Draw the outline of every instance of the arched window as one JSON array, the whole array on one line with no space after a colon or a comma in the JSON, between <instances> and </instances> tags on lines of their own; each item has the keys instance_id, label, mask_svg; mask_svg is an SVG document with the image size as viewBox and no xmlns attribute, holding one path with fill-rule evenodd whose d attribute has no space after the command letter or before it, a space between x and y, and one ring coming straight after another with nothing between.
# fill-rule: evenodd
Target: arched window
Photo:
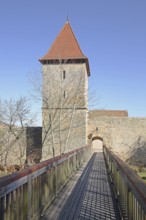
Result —
<instances>
[{"instance_id":1,"label":"arched window","mask_svg":"<svg viewBox=\"0 0 146 220\"><path fill-rule=\"evenodd\" d=\"M63 96L64 96L64 100L66 97L65 90Z\"/></svg>"},{"instance_id":2,"label":"arched window","mask_svg":"<svg viewBox=\"0 0 146 220\"><path fill-rule=\"evenodd\" d=\"M63 74L63 79L67 78L66 77L66 73L64 69Z\"/></svg>"}]
</instances>

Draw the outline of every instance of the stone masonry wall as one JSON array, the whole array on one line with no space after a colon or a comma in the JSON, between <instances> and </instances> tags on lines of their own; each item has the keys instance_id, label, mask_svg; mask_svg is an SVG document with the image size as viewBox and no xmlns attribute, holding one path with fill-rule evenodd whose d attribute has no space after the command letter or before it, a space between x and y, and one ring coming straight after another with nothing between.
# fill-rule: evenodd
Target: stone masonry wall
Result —
<instances>
[{"instance_id":1,"label":"stone masonry wall","mask_svg":"<svg viewBox=\"0 0 146 220\"><path fill-rule=\"evenodd\" d=\"M45 128L47 128L49 123L50 123L48 118L46 121L46 123L43 128L43 137L42 139L44 143L43 144L42 150L43 156L43 160L53 156L53 149L54 151L55 156L65 153L80 147L86 144L87 140L87 128L86 130L87 125L86 121L87 115L87 110L80 110L78 109L74 110L66 109L61 113L61 117L62 122L63 123L59 124L59 117L60 119L59 112L55 115L56 119L53 123L53 132L51 128L47 130L45 135ZM63 121L62 119L66 119ZM47 110L46 115L48 112Z\"/></svg>"},{"instance_id":2,"label":"stone masonry wall","mask_svg":"<svg viewBox=\"0 0 146 220\"><path fill-rule=\"evenodd\" d=\"M0 147L0 165L2 166L6 166L19 165L22 169L24 166L24 164L28 163L28 165L31 165L40 161L42 156L42 128L40 127L28 127L21 129L23 128L16 127L14 131L15 131L15 135L13 135L11 131L5 126L5 127L0 129L0 136L1 140Z\"/></svg>"},{"instance_id":3,"label":"stone masonry wall","mask_svg":"<svg viewBox=\"0 0 146 220\"><path fill-rule=\"evenodd\" d=\"M136 155L136 160L143 164L146 163L146 118L139 118L117 117L109 117L105 116L99 117L94 117L89 114L88 127L88 134L94 130L96 126L98 129L97 135L103 138L103 142L108 146L117 154L124 160L130 163L130 158L135 155Z\"/></svg>"},{"instance_id":4,"label":"stone masonry wall","mask_svg":"<svg viewBox=\"0 0 146 220\"><path fill-rule=\"evenodd\" d=\"M30 163L34 164L35 163L39 163L42 157L42 127L27 127L26 130L26 163Z\"/></svg>"},{"instance_id":5,"label":"stone masonry wall","mask_svg":"<svg viewBox=\"0 0 146 220\"><path fill-rule=\"evenodd\" d=\"M43 141L42 150L42 160L52 157L54 151L54 156L61 154L82 146L86 144L87 140L87 101L88 83L88 79L86 67L86 63L78 63L72 64L49 64L43 65L43 98L42 119L43 117L42 127L43 131L42 136L42 143Z\"/></svg>"},{"instance_id":6,"label":"stone masonry wall","mask_svg":"<svg viewBox=\"0 0 146 220\"><path fill-rule=\"evenodd\" d=\"M93 119L97 117L105 116L112 117L128 117L128 111L126 110L90 110L89 115L90 115L90 119L93 118Z\"/></svg>"}]
</instances>

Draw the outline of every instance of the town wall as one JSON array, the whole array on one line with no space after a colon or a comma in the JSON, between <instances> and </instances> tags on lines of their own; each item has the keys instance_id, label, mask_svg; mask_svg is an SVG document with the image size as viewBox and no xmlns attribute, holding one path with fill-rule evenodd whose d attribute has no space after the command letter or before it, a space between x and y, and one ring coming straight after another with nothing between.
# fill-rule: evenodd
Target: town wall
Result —
<instances>
[{"instance_id":1,"label":"town wall","mask_svg":"<svg viewBox=\"0 0 146 220\"><path fill-rule=\"evenodd\" d=\"M26 139L26 159L25 163L28 164L30 164L39 163L42 157L42 127L28 127L27 126L25 135Z\"/></svg>"},{"instance_id":2,"label":"town wall","mask_svg":"<svg viewBox=\"0 0 146 220\"><path fill-rule=\"evenodd\" d=\"M26 165L31 165L40 162L42 155L42 128L40 127L31 127L21 128L17 127L13 128L13 132L8 128L10 127L5 126L0 129L0 136L1 140L0 147L0 166L3 167L7 167L15 165L19 165L21 169L22 168Z\"/></svg>"},{"instance_id":3,"label":"town wall","mask_svg":"<svg viewBox=\"0 0 146 220\"><path fill-rule=\"evenodd\" d=\"M137 163L146 164L146 118L122 117L106 116L97 116L98 114L92 114L92 110L90 113L89 111L88 126L88 134L89 134L97 127L98 127L98 131L93 133L93 136L95 136L103 138L103 143L105 144L124 160L130 163L132 159L132 156L135 157L135 163Z\"/></svg>"}]
</instances>

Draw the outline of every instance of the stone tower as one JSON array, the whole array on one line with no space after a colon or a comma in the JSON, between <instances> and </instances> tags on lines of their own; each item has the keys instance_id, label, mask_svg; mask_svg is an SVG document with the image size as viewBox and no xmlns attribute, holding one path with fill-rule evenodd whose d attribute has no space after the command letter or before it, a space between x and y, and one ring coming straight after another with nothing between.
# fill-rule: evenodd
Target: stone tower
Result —
<instances>
[{"instance_id":1,"label":"stone tower","mask_svg":"<svg viewBox=\"0 0 146 220\"><path fill-rule=\"evenodd\" d=\"M88 97L88 77L90 74L88 59L82 52L70 25L68 21L67 21L46 55L39 60L42 64L43 80L43 103L42 107L43 147L42 158L46 159L53 156L59 155L77 148L81 147L87 143L87 123L88 103L87 105Z\"/></svg>"}]
</instances>

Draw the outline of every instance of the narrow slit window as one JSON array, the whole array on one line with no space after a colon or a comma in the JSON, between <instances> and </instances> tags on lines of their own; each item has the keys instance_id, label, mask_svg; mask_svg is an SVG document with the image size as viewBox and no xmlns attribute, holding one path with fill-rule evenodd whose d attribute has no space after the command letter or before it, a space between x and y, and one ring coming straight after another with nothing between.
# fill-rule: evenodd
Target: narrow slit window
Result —
<instances>
[{"instance_id":1,"label":"narrow slit window","mask_svg":"<svg viewBox=\"0 0 146 220\"><path fill-rule=\"evenodd\" d=\"M64 96L64 100L66 97L65 90L63 96Z\"/></svg>"},{"instance_id":2,"label":"narrow slit window","mask_svg":"<svg viewBox=\"0 0 146 220\"><path fill-rule=\"evenodd\" d=\"M63 79L67 78L66 77L66 73L64 69L63 74Z\"/></svg>"}]
</instances>

